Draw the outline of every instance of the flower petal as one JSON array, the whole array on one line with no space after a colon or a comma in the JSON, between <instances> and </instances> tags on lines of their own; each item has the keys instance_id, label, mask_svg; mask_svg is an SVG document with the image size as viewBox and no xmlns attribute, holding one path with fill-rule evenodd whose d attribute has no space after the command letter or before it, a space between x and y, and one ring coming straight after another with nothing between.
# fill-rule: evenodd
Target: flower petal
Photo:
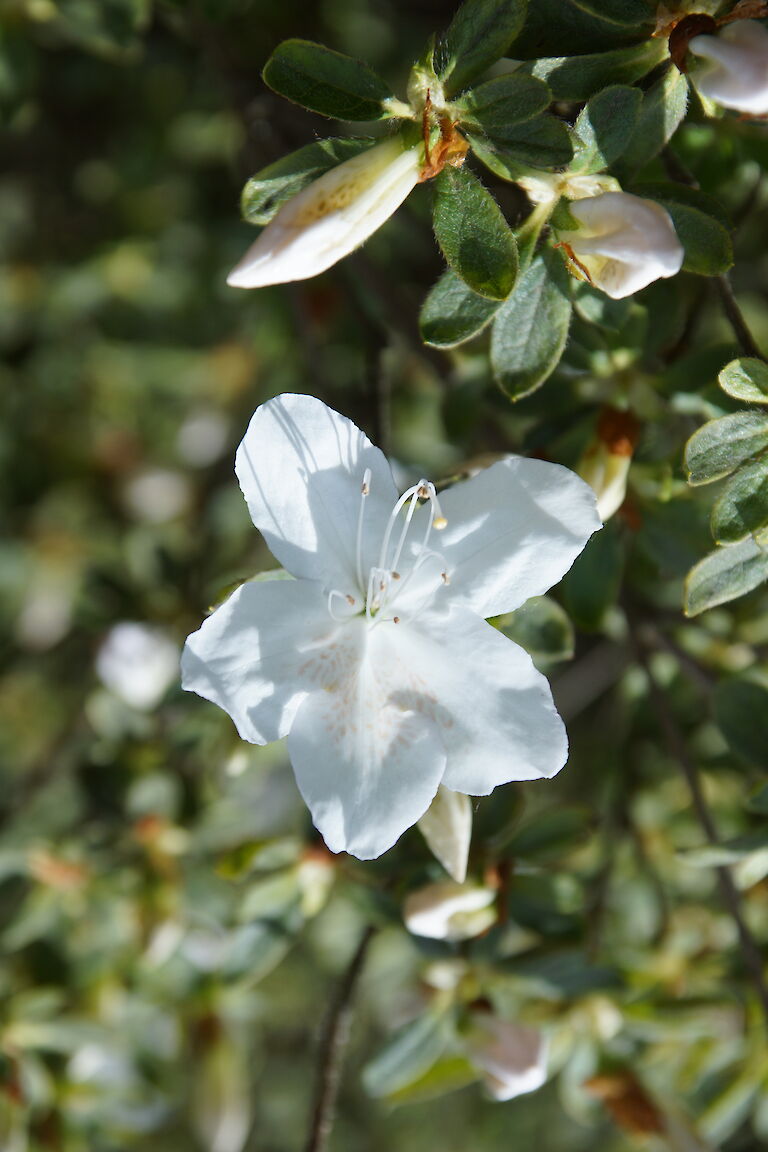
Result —
<instances>
[{"instance_id":1,"label":"flower petal","mask_svg":"<svg viewBox=\"0 0 768 1152\"><path fill-rule=\"evenodd\" d=\"M370 629L364 619L348 622L339 638L332 668L322 690L314 693L300 706L289 735L288 750L300 791L312 814L313 821L333 852L347 851L361 859L375 858L391 847L407 828L416 823L433 800L445 767L446 753L436 725L420 706L420 697L405 698L402 690L409 678L400 653L398 624L388 623Z\"/></svg>"},{"instance_id":2,"label":"flower petal","mask_svg":"<svg viewBox=\"0 0 768 1152\"><path fill-rule=\"evenodd\" d=\"M537 1089L545 1082L547 1073L547 1039L538 1030L513 1022L503 1020L487 1012L473 1012L472 1024L465 1041L471 1059L484 1072L486 1085L496 1100L504 1101Z\"/></svg>"},{"instance_id":3,"label":"flower petal","mask_svg":"<svg viewBox=\"0 0 768 1152\"><path fill-rule=\"evenodd\" d=\"M555 708L547 679L537 671L527 653L488 624L460 606L453 605L447 614L425 613L415 622L403 625L398 637L401 658L409 673L396 697L404 707L411 700L438 725L449 757L443 780L444 787L471 795L484 795L506 782L554 776L567 759L567 740L563 724Z\"/></svg>"},{"instance_id":4,"label":"flower petal","mask_svg":"<svg viewBox=\"0 0 768 1152\"><path fill-rule=\"evenodd\" d=\"M329 615L326 596L320 586L306 581L276 580L245 583L208 617L199 630L188 638L182 657L182 686L223 708L232 718L242 739L260 745L285 736L298 706L317 685L324 642L332 643L339 626Z\"/></svg>"},{"instance_id":5,"label":"flower petal","mask_svg":"<svg viewBox=\"0 0 768 1152\"><path fill-rule=\"evenodd\" d=\"M251 288L306 279L320 274L358 247L392 215L419 181L421 149L404 149L400 138L385 141L334 167L289 200L277 213L229 276L227 282L233 287Z\"/></svg>"},{"instance_id":6,"label":"flower petal","mask_svg":"<svg viewBox=\"0 0 768 1152\"><path fill-rule=\"evenodd\" d=\"M439 499L448 522L436 545L444 558L450 578L449 597L486 618L514 610L532 596L541 594L562 578L582 550L592 533L601 527L593 492L579 477L561 465L512 456L443 492Z\"/></svg>"},{"instance_id":7,"label":"flower petal","mask_svg":"<svg viewBox=\"0 0 768 1152\"><path fill-rule=\"evenodd\" d=\"M363 579L377 558L380 542L397 493L387 459L352 422L311 396L283 394L258 407L237 452L235 470L253 520L275 557L292 575L318 581L352 596L360 592L356 575L356 533L362 498L361 488L366 470L370 469L370 494L366 497L363 530Z\"/></svg>"},{"instance_id":8,"label":"flower petal","mask_svg":"<svg viewBox=\"0 0 768 1152\"><path fill-rule=\"evenodd\" d=\"M692 68L690 74L696 86L704 96L726 107L754 115L768 115L768 29L754 20L742 20L722 28L717 35L701 35L691 39L688 45L689 52L707 61L701 68Z\"/></svg>"}]
</instances>

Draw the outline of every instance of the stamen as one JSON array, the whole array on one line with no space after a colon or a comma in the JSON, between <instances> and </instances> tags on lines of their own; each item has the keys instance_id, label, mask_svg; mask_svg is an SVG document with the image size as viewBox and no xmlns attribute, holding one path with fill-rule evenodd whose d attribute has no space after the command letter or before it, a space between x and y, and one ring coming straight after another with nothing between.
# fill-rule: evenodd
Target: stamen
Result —
<instances>
[{"instance_id":1,"label":"stamen","mask_svg":"<svg viewBox=\"0 0 768 1152\"><path fill-rule=\"evenodd\" d=\"M386 567L392 568L396 568L396 561L390 565L386 565L386 557L389 547L393 531L400 511L409 500L413 501L418 498L418 490L420 485L414 485L408 489L400 496L391 512L383 540L379 558L379 563L378 567L382 569Z\"/></svg>"},{"instance_id":2,"label":"stamen","mask_svg":"<svg viewBox=\"0 0 768 1152\"><path fill-rule=\"evenodd\" d=\"M361 590L363 586L362 563L362 542L365 502L366 498L370 494L371 472L371 468L365 468L361 489L361 499L358 518L356 541L356 573L358 586Z\"/></svg>"}]
</instances>

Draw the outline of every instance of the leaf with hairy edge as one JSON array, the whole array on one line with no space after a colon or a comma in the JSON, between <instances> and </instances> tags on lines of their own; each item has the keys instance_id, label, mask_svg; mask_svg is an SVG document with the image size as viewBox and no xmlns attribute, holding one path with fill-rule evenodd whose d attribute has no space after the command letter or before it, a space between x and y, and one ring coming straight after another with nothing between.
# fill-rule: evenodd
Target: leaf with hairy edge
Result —
<instances>
[{"instance_id":1,"label":"leaf with hairy edge","mask_svg":"<svg viewBox=\"0 0 768 1152\"><path fill-rule=\"evenodd\" d=\"M504 299L513 288L517 272L517 249L514 235L494 199L474 174L465 168L446 167L434 181L434 230L439 245L449 265L474 292L494 300Z\"/></svg>"},{"instance_id":2,"label":"leaf with hairy edge","mask_svg":"<svg viewBox=\"0 0 768 1152\"><path fill-rule=\"evenodd\" d=\"M750 537L736 544L720 547L695 565L687 577L685 591L685 610L687 615L694 616L710 608L726 603L746 594L768 579L768 534L763 533L756 537Z\"/></svg>"},{"instance_id":3,"label":"leaf with hairy edge","mask_svg":"<svg viewBox=\"0 0 768 1152\"><path fill-rule=\"evenodd\" d=\"M768 522L768 459L761 459L741 469L729 481L713 507L711 521L712 535L718 543L733 543L767 526Z\"/></svg>"},{"instance_id":4,"label":"leaf with hairy edge","mask_svg":"<svg viewBox=\"0 0 768 1152\"><path fill-rule=\"evenodd\" d=\"M575 152L571 169L574 173L583 174L598 172L610 166L622 153L630 141L638 116L643 96L638 89L625 86L615 85L605 89L590 100L579 115L574 126Z\"/></svg>"},{"instance_id":5,"label":"leaf with hairy edge","mask_svg":"<svg viewBox=\"0 0 768 1152\"><path fill-rule=\"evenodd\" d=\"M517 71L487 82L472 90L454 104L462 124L475 125L492 136L503 131L505 127L527 121L545 110L551 102L552 98L549 88L544 82L534 77Z\"/></svg>"},{"instance_id":6,"label":"leaf with hairy edge","mask_svg":"<svg viewBox=\"0 0 768 1152\"><path fill-rule=\"evenodd\" d=\"M624 184L630 176L656 156L672 137L686 115L689 91L687 79L674 68L670 68L644 93L634 132L616 171L617 178Z\"/></svg>"},{"instance_id":7,"label":"leaf with hairy edge","mask_svg":"<svg viewBox=\"0 0 768 1152\"><path fill-rule=\"evenodd\" d=\"M545 57L522 67L525 71L547 83L555 100L585 100L610 84L630 84L644 76L662 60L666 53L666 44L661 40L648 39L637 45L580 56Z\"/></svg>"},{"instance_id":8,"label":"leaf with hairy edge","mask_svg":"<svg viewBox=\"0 0 768 1152\"><path fill-rule=\"evenodd\" d=\"M570 278L559 255L546 248L542 255L536 257L494 319L491 343L491 362L494 376L501 389L512 399L519 399L531 393L543 383L557 366L566 343L571 315Z\"/></svg>"},{"instance_id":9,"label":"leaf with hairy edge","mask_svg":"<svg viewBox=\"0 0 768 1152\"><path fill-rule=\"evenodd\" d=\"M439 40L435 55L438 76L443 83L447 95L452 95L462 90L470 81L503 56L522 26L526 11L526 0L465 0L456 13L446 33Z\"/></svg>"},{"instance_id":10,"label":"leaf with hairy edge","mask_svg":"<svg viewBox=\"0 0 768 1152\"><path fill-rule=\"evenodd\" d=\"M732 414L709 422L699 429L688 441L685 451L685 461L690 485L705 484L723 478L736 470L739 466L768 448L768 416L761 413L746 412Z\"/></svg>"},{"instance_id":11,"label":"leaf with hairy edge","mask_svg":"<svg viewBox=\"0 0 768 1152\"><path fill-rule=\"evenodd\" d=\"M746 357L734 360L724 367L718 377L719 385L729 396L747 403L768 404L768 364L756 358Z\"/></svg>"},{"instance_id":12,"label":"leaf with hairy edge","mask_svg":"<svg viewBox=\"0 0 768 1152\"><path fill-rule=\"evenodd\" d=\"M420 332L425 343L437 347L447 348L459 345L479 334L488 324L501 306L501 302L489 299L472 291L457 274L449 268L433 287L423 304L420 315Z\"/></svg>"},{"instance_id":13,"label":"leaf with hairy edge","mask_svg":"<svg viewBox=\"0 0 768 1152\"><path fill-rule=\"evenodd\" d=\"M369 138L330 138L312 143L284 157L263 169L250 178L243 190L241 201L242 214L245 220L256 225L265 225L275 216L281 205L327 171L374 145L376 141Z\"/></svg>"},{"instance_id":14,"label":"leaf with hairy edge","mask_svg":"<svg viewBox=\"0 0 768 1152\"><path fill-rule=\"evenodd\" d=\"M369 121L384 119L391 115L386 105L394 97L384 82L367 64L313 42L299 39L289 39L280 44L266 65L262 73L264 81L272 90L289 100L322 115L342 120Z\"/></svg>"}]
</instances>

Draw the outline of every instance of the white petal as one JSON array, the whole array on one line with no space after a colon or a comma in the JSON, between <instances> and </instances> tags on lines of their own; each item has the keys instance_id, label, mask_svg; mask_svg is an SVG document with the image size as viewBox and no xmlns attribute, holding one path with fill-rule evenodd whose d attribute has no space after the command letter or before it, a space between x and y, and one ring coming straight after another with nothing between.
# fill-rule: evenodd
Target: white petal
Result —
<instances>
[{"instance_id":1,"label":"white petal","mask_svg":"<svg viewBox=\"0 0 768 1152\"><path fill-rule=\"evenodd\" d=\"M409 676L402 681L398 696L404 707L410 700L439 727L448 756L443 782L447 788L472 795L484 795L506 782L554 776L567 759L567 741L564 726L555 708L547 680L535 668L526 652L471 612L454 605L447 614L425 613L413 623L386 627L399 629L399 651Z\"/></svg>"},{"instance_id":2,"label":"white petal","mask_svg":"<svg viewBox=\"0 0 768 1152\"><path fill-rule=\"evenodd\" d=\"M357 595L356 564L356 533L362 497L361 488L366 470L370 469L370 494L366 497L363 540L364 575L377 558L381 538L397 494L387 459L352 422L311 396L283 394L258 407L237 452L235 470L254 522L279 562L293 575L317 580L346 594Z\"/></svg>"},{"instance_id":3,"label":"white petal","mask_svg":"<svg viewBox=\"0 0 768 1152\"><path fill-rule=\"evenodd\" d=\"M419 828L432 852L453 879L460 884L465 880L472 828L472 809L470 800L465 794L454 792L441 785L433 802L419 822Z\"/></svg>"},{"instance_id":4,"label":"white petal","mask_svg":"<svg viewBox=\"0 0 768 1152\"><path fill-rule=\"evenodd\" d=\"M318 684L318 663L323 661L324 643L331 644L339 625L328 615L327 598L319 586L306 581L283 580L245 583L204 621L202 627L188 638L182 657L182 686L223 708L232 718L242 739L261 745L286 735L298 706Z\"/></svg>"},{"instance_id":5,"label":"white petal","mask_svg":"<svg viewBox=\"0 0 768 1152\"><path fill-rule=\"evenodd\" d=\"M522 1094L536 1090L547 1080L547 1049L546 1040L542 1033L535 1029L497 1018L489 1013L474 1012L470 1031L464 1039L472 1061L484 1071L487 1088L497 1100L508 1100Z\"/></svg>"},{"instance_id":6,"label":"white petal","mask_svg":"<svg viewBox=\"0 0 768 1152\"><path fill-rule=\"evenodd\" d=\"M289 735L288 750L300 790L328 847L335 852L346 851L362 859L376 858L392 846L405 830L417 822L432 801L445 768L445 750L437 728L419 696L405 691L410 676L399 651L399 626L391 623L369 629L364 619L349 621L340 636L335 660L323 689L309 696L298 711Z\"/></svg>"},{"instance_id":7,"label":"white petal","mask_svg":"<svg viewBox=\"0 0 768 1152\"><path fill-rule=\"evenodd\" d=\"M578 231L560 231L559 239L570 246L574 254L587 270L594 285L614 299L624 298L658 279L675 275L682 267L684 252L669 214L662 206L650 200L619 191L614 191L570 202L569 211L582 226Z\"/></svg>"},{"instance_id":8,"label":"white petal","mask_svg":"<svg viewBox=\"0 0 768 1152\"><path fill-rule=\"evenodd\" d=\"M692 38L688 46L691 53L707 62L699 68L692 68L690 74L696 86L704 96L728 108L755 115L768 115L768 30L756 21L736 21L725 27L716 35L703 35Z\"/></svg>"},{"instance_id":9,"label":"white petal","mask_svg":"<svg viewBox=\"0 0 768 1152\"><path fill-rule=\"evenodd\" d=\"M404 902L403 916L407 929L415 935L433 939L459 940L472 938L487 930L497 919L494 907L496 893L492 888L447 881L428 885L410 894Z\"/></svg>"},{"instance_id":10,"label":"white petal","mask_svg":"<svg viewBox=\"0 0 768 1152\"><path fill-rule=\"evenodd\" d=\"M544 593L567 572L593 532L601 527L592 490L574 473L560 465L512 456L440 494L441 505L448 524L433 543L445 559L451 582L447 590L452 601L465 605L486 618L516 609L530 597Z\"/></svg>"},{"instance_id":11,"label":"white petal","mask_svg":"<svg viewBox=\"0 0 768 1152\"><path fill-rule=\"evenodd\" d=\"M421 149L404 149L400 138L386 141L346 161L327 172L284 204L227 279L235 287L251 288L305 279L318 275L359 246L393 214L418 182L421 168Z\"/></svg>"}]
</instances>

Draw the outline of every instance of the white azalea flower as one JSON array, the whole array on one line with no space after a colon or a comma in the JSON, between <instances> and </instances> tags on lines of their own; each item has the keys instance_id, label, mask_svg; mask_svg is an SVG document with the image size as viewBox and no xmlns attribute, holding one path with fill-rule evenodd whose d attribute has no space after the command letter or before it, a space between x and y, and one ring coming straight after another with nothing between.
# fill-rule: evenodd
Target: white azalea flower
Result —
<instances>
[{"instance_id":1,"label":"white azalea flower","mask_svg":"<svg viewBox=\"0 0 768 1152\"><path fill-rule=\"evenodd\" d=\"M454 941L472 938L490 928L496 920L494 905L497 893L490 887L444 881L427 885L410 894L403 904L403 919L409 931L415 935L433 939L441 939Z\"/></svg>"},{"instance_id":2,"label":"white azalea flower","mask_svg":"<svg viewBox=\"0 0 768 1152\"><path fill-rule=\"evenodd\" d=\"M726 26L715 35L700 35L692 38L688 45L689 51L704 63L691 69L690 74L697 88L703 96L727 108L754 115L768 115L768 29L755 20L741 20Z\"/></svg>"},{"instance_id":3,"label":"white azalea flower","mask_svg":"<svg viewBox=\"0 0 768 1152\"><path fill-rule=\"evenodd\" d=\"M188 639L182 662L184 687L218 704L231 715L242 738L259 745L288 735L288 751L300 790L329 848L367 859L380 855L426 812L440 785L465 794L486 794L505 782L553 776L566 761L567 740L547 683L525 652L482 619L512 610L561 578L599 525L593 492L576 475L558 465L511 456L438 497L433 484L423 479L399 497L386 459L351 422L310 396L283 395L258 408L237 453L236 471L253 520L280 564L296 579L248 582L240 588Z\"/></svg>"},{"instance_id":4,"label":"white azalea flower","mask_svg":"<svg viewBox=\"0 0 768 1152\"><path fill-rule=\"evenodd\" d=\"M675 231L671 217L665 209L653 201L620 191L608 191L596 196L576 200L569 204L569 210L580 226L577 230L559 231L558 239L567 246L577 263L586 271L592 284L614 299L621 299L638 291L657 279L674 276L683 265L684 251Z\"/></svg>"},{"instance_id":5,"label":"white azalea flower","mask_svg":"<svg viewBox=\"0 0 768 1152\"><path fill-rule=\"evenodd\" d=\"M464 1040L469 1055L475 1065L483 1071L486 1087L496 1100L505 1101L537 1089L547 1080L547 1051L546 1038L536 1029L500 1019L489 1012L479 1010L472 1013L472 1021Z\"/></svg>"},{"instance_id":6,"label":"white azalea flower","mask_svg":"<svg viewBox=\"0 0 768 1152\"><path fill-rule=\"evenodd\" d=\"M233 287L253 288L310 278L320 274L358 247L394 213L419 181L423 160L423 147L405 148L401 139L397 137L384 141L329 170L285 203L228 277L227 283Z\"/></svg>"},{"instance_id":7,"label":"white azalea flower","mask_svg":"<svg viewBox=\"0 0 768 1152\"><path fill-rule=\"evenodd\" d=\"M114 626L105 637L96 657L96 671L103 684L126 703L136 709L149 711L157 705L173 682L177 679L179 666L179 648L162 630L137 622L121 622Z\"/></svg>"}]
</instances>

